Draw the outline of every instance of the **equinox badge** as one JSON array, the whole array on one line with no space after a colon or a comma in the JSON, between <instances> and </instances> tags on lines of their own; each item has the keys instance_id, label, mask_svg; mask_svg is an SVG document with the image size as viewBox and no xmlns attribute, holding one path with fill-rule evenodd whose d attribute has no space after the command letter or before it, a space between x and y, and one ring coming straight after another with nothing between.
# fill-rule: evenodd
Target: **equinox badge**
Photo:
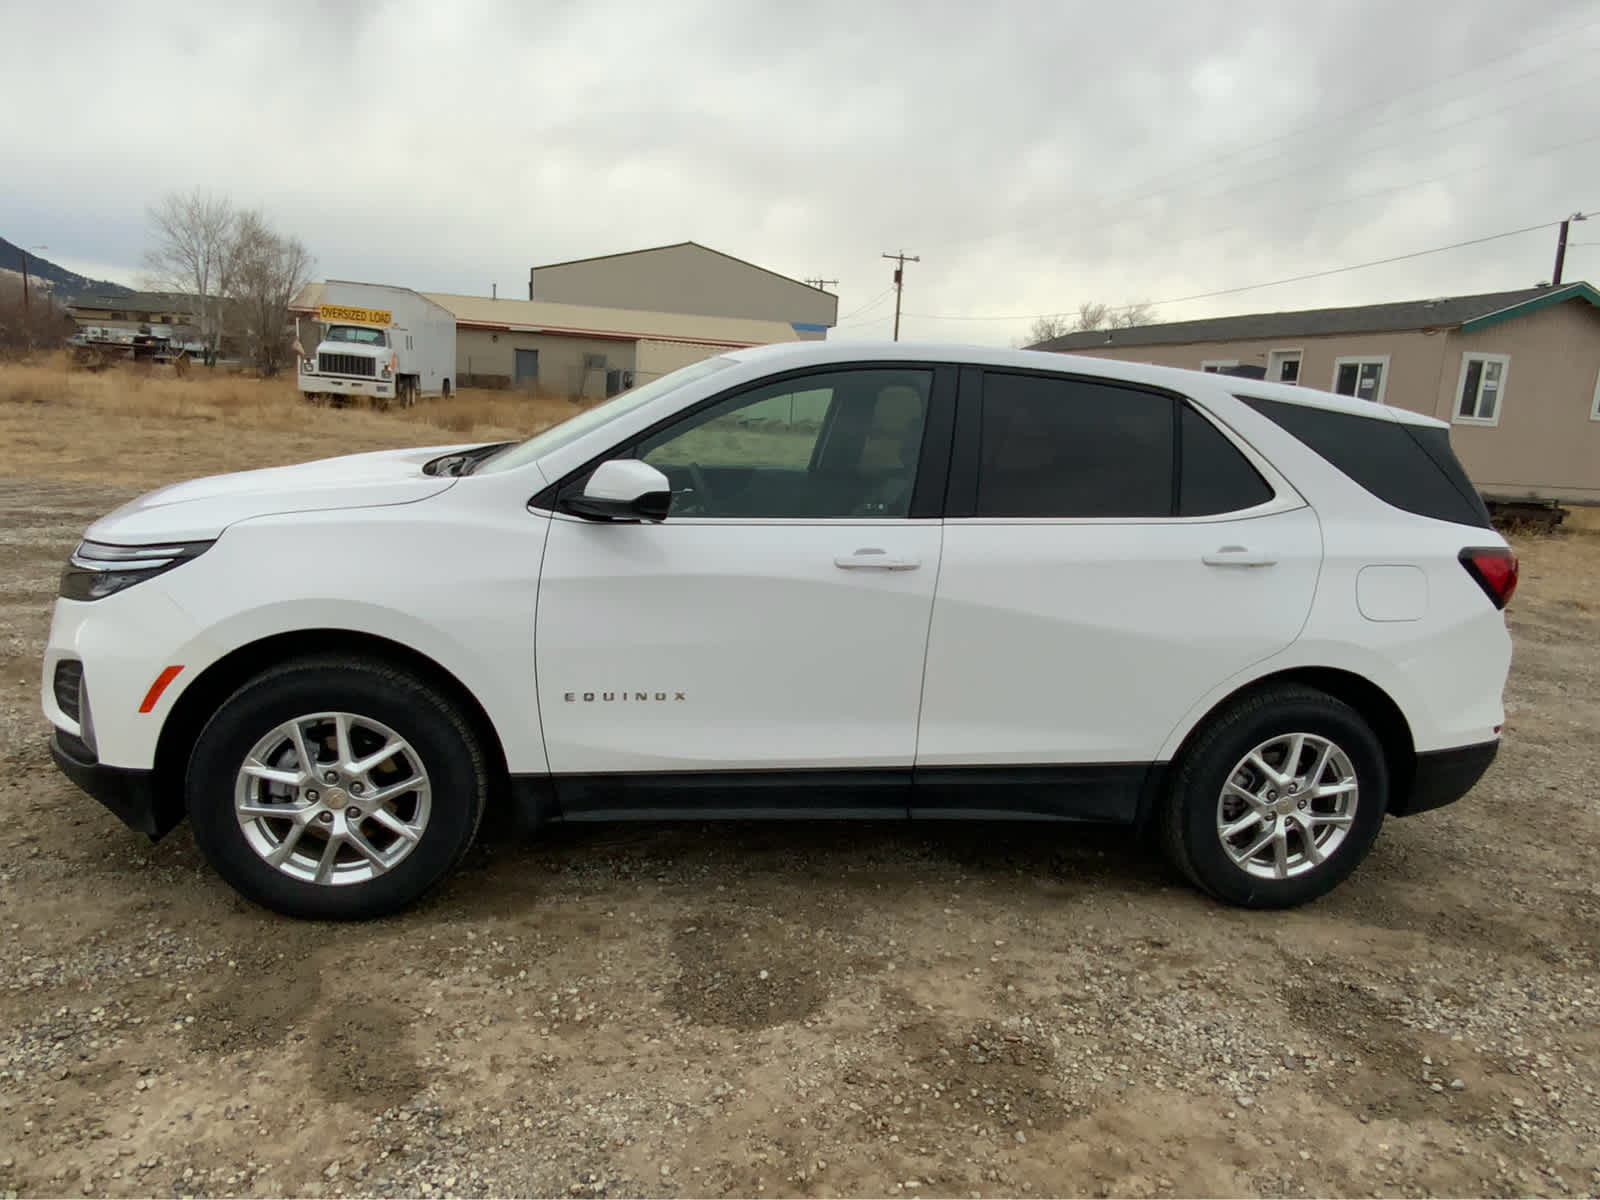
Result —
<instances>
[{"instance_id":1,"label":"equinox badge","mask_svg":"<svg viewBox=\"0 0 1600 1200\"><path fill-rule=\"evenodd\" d=\"M629 692L579 692L564 692L563 697L566 702L664 702L671 700L677 702L686 701L686 694L682 691L666 692L662 691L652 692L641 691Z\"/></svg>"}]
</instances>

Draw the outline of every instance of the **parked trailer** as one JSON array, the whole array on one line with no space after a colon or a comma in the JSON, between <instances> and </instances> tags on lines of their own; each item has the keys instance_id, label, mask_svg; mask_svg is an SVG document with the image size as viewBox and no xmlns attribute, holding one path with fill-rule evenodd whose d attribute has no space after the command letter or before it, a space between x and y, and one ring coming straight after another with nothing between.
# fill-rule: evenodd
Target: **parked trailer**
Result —
<instances>
[{"instance_id":1,"label":"parked trailer","mask_svg":"<svg viewBox=\"0 0 1600 1200\"><path fill-rule=\"evenodd\" d=\"M1539 532L1553 532L1568 516L1567 506L1576 505L1581 506L1592 505L1594 501L1549 498L1496 496L1484 493L1483 498L1497 528L1505 530L1529 530Z\"/></svg>"},{"instance_id":2,"label":"parked trailer","mask_svg":"<svg viewBox=\"0 0 1600 1200\"><path fill-rule=\"evenodd\" d=\"M343 403L353 396L364 396L381 409L393 402L408 408L419 397L450 396L456 360L455 315L408 288L330 280L325 286L315 322L318 332L314 353L299 349L298 387L309 401Z\"/></svg>"}]
</instances>

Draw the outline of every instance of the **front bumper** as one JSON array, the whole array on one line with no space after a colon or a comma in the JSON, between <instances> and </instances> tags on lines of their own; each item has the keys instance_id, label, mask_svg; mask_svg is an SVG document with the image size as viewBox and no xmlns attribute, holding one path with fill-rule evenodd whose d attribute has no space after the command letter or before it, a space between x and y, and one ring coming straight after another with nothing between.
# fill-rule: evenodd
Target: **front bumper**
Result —
<instances>
[{"instance_id":1,"label":"front bumper","mask_svg":"<svg viewBox=\"0 0 1600 1200\"><path fill-rule=\"evenodd\" d=\"M1396 797L1388 809L1391 816L1408 816L1438 808L1460 799L1477 783L1496 757L1499 747L1499 740L1469 746L1418 754L1413 782L1408 794Z\"/></svg>"},{"instance_id":2,"label":"front bumper","mask_svg":"<svg viewBox=\"0 0 1600 1200\"><path fill-rule=\"evenodd\" d=\"M306 393L357 395L373 397L390 397L394 395L393 380L383 380L361 377L339 377L328 375L312 375L300 374L298 378L300 390Z\"/></svg>"},{"instance_id":3,"label":"front bumper","mask_svg":"<svg viewBox=\"0 0 1600 1200\"><path fill-rule=\"evenodd\" d=\"M49 738L50 753L58 768L76 785L111 811L133 830L144 833L154 842L178 825L184 814L179 797L158 795L152 771L111 767L97 761L89 747L80 740L58 730Z\"/></svg>"}]
</instances>

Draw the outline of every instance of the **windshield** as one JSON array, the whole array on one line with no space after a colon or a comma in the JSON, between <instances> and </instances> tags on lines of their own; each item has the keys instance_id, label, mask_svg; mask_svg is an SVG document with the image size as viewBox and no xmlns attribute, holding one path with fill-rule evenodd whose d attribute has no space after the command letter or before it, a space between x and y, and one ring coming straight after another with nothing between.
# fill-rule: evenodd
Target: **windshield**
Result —
<instances>
[{"instance_id":1,"label":"windshield","mask_svg":"<svg viewBox=\"0 0 1600 1200\"><path fill-rule=\"evenodd\" d=\"M694 363L618 395L606 402L576 415L519 444L510 447L477 465L472 474L487 474L517 468L566 445L592 430L688 384L733 365L735 360L725 357L717 357Z\"/></svg>"},{"instance_id":2,"label":"windshield","mask_svg":"<svg viewBox=\"0 0 1600 1200\"><path fill-rule=\"evenodd\" d=\"M363 327L334 325L328 328L324 338L325 342L341 342L380 347L387 346L387 336L383 330Z\"/></svg>"}]
</instances>

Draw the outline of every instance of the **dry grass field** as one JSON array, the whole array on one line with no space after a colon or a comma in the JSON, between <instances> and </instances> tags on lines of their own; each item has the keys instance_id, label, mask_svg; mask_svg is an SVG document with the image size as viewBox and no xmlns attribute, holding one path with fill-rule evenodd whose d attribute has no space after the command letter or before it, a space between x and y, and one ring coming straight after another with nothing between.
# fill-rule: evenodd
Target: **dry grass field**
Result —
<instances>
[{"instance_id":1,"label":"dry grass field","mask_svg":"<svg viewBox=\"0 0 1600 1200\"><path fill-rule=\"evenodd\" d=\"M1501 759L1469 798L1443 811L1389 824L1369 862L1331 897L1291 913L1222 909L1176 881L1138 841L1119 830L851 825L554 828L525 843L491 829L446 887L404 916L350 927L286 921L245 904L205 868L185 827L152 847L59 777L44 753L37 678L59 566L87 522L138 492L183 477L380 447L518 437L572 412L572 406L490 393L390 414L306 408L286 383L81 374L56 363L0 370L0 1192L7 1196L628 1195L1595 1195L1600 1183L1600 631L1600 525L1582 514L1560 533L1518 540L1524 582L1508 614L1516 646Z\"/></svg>"},{"instance_id":2,"label":"dry grass field","mask_svg":"<svg viewBox=\"0 0 1600 1200\"><path fill-rule=\"evenodd\" d=\"M0 439L10 474L147 489L159 484L202 475L278 465L366 450L525 438L580 411L572 401L507 391L464 391L452 397L422 400L414 408L382 413L361 408L336 409L309 405L298 393L293 376L266 380L196 368L183 380L168 367L118 367L96 374L74 367L65 354L25 365L0 364Z\"/></svg>"}]
</instances>

